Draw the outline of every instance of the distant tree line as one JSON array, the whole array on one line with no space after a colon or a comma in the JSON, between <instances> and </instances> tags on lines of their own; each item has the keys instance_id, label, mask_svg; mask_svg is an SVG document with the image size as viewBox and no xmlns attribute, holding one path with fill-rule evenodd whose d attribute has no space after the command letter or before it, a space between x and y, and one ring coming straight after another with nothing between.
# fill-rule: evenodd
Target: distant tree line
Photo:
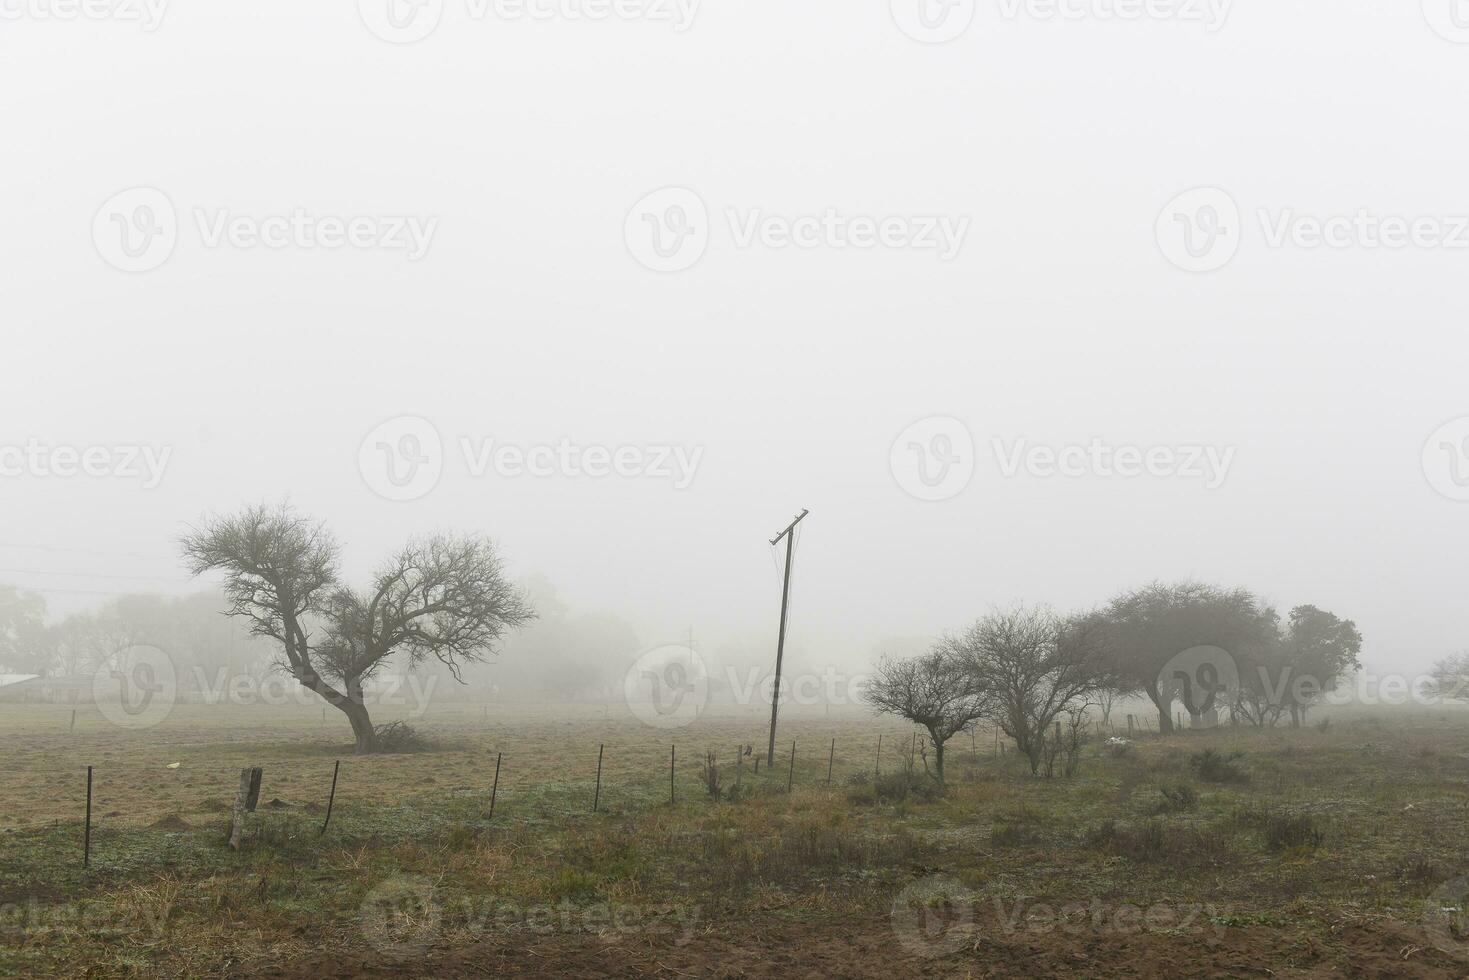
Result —
<instances>
[{"instance_id":1,"label":"distant tree line","mask_svg":"<svg viewBox=\"0 0 1469 980\"><path fill-rule=\"evenodd\" d=\"M1286 717L1297 727L1307 711L1360 669L1361 634L1352 622L1310 605L1294 607L1285 618L1246 589L1228 589L1195 582L1153 584L1121 594L1100 610L1065 615L1044 607L1021 607L989 613L961 632L946 636L920 657L884 658L866 689L867 700L879 711L903 717L926 729L934 746L937 778L943 779L944 743L985 720L1013 739L1034 773L1051 772L1058 755L1073 758L1084 736L1088 709L1100 708L1106 718L1116 699L1146 696L1156 708L1160 734L1174 731L1174 705L1181 700L1197 723L1212 724L1223 709L1234 723L1273 727ZM1469 658L1462 658L1454 668L1469 679Z\"/></svg>"},{"instance_id":2,"label":"distant tree line","mask_svg":"<svg viewBox=\"0 0 1469 980\"><path fill-rule=\"evenodd\" d=\"M103 668L117 667L133 648L147 646L164 650L177 667L179 691L186 694L213 685L220 676L262 676L270 666L270 648L224 617L218 594L202 593L181 598L149 594L123 595L110 599L95 610L76 613L51 621L43 596L8 585L0 585L0 673L29 674L52 679L84 678Z\"/></svg>"}]
</instances>

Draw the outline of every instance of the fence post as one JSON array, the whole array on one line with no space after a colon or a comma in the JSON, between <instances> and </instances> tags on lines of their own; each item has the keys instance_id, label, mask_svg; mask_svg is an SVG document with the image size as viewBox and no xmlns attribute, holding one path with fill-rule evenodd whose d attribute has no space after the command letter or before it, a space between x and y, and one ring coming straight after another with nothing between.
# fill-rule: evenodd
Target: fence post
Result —
<instances>
[{"instance_id":1,"label":"fence post","mask_svg":"<svg viewBox=\"0 0 1469 980\"><path fill-rule=\"evenodd\" d=\"M670 806L676 805L675 775L676 755L676 744L671 746L670 765Z\"/></svg>"},{"instance_id":2,"label":"fence post","mask_svg":"<svg viewBox=\"0 0 1469 980\"><path fill-rule=\"evenodd\" d=\"M880 733L877 745L876 757L874 775L874 779L880 778L880 763L882 739L882 734Z\"/></svg>"},{"instance_id":3,"label":"fence post","mask_svg":"<svg viewBox=\"0 0 1469 980\"><path fill-rule=\"evenodd\" d=\"M327 831L333 811L335 793L337 786L340 767L340 762L338 759L335 764L328 805L324 822L321 832L319 836L324 836Z\"/></svg>"},{"instance_id":4,"label":"fence post","mask_svg":"<svg viewBox=\"0 0 1469 980\"><path fill-rule=\"evenodd\" d=\"M600 744L598 761L596 787L593 811L594 814L598 812L600 793L600 787L602 774L603 754L605 748L605 744Z\"/></svg>"},{"instance_id":5,"label":"fence post","mask_svg":"<svg viewBox=\"0 0 1469 980\"><path fill-rule=\"evenodd\" d=\"M93 767L89 765L87 769L87 789L84 840L84 868L89 867L90 855L90 844L92 825L93 779Z\"/></svg>"},{"instance_id":6,"label":"fence post","mask_svg":"<svg viewBox=\"0 0 1469 980\"><path fill-rule=\"evenodd\" d=\"M793 784L793 778L794 764L796 752L796 743L793 739L788 779L788 795L792 792Z\"/></svg>"},{"instance_id":7,"label":"fence post","mask_svg":"<svg viewBox=\"0 0 1469 980\"><path fill-rule=\"evenodd\" d=\"M832 776L832 771L834 760L835 737L831 742L831 747L829 757L828 775L826 785L830 788Z\"/></svg>"},{"instance_id":8,"label":"fence post","mask_svg":"<svg viewBox=\"0 0 1469 980\"><path fill-rule=\"evenodd\" d=\"M258 801L264 769L255 767L241 770L240 784L232 811L231 827L229 837L229 846L234 850L239 850L244 829L246 813L254 811Z\"/></svg>"},{"instance_id":9,"label":"fence post","mask_svg":"<svg viewBox=\"0 0 1469 980\"><path fill-rule=\"evenodd\" d=\"M497 759L493 785L492 790L492 797L488 819L492 820L496 802L499 778L503 753L497 753Z\"/></svg>"}]
</instances>

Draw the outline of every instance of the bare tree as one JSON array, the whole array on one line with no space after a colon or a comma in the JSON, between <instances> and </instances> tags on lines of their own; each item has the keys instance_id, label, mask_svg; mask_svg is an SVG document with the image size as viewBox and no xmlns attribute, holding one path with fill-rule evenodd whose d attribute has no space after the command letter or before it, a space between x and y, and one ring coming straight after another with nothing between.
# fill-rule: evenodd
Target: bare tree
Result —
<instances>
[{"instance_id":1,"label":"bare tree","mask_svg":"<svg viewBox=\"0 0 1469 980\"><path fill-rule=\"evenodd\" d=\"M929 653L906 659L883 658L863 691L866 699L878 712L893 714L925 727L935 748L935 766L938 782L944 782L945 744L955 735L969 728L986 713L987 700L982 689L976 686L964 665L943 643Z\"/></svg>"},{"instance_id":2,"label":"bare tree","mask_svg":"<svg viewBox=\"0 0 1469 980\"><path fill-rule=\"evenodd\" d=\"M1033 775L1040 772L1047 748L1048 732L1062 713L1083 711L1098 692L1115 686L1105 624L1095 615L1063 617L1048 609L1022 607L989 615L948 642L954 658L965 666L975 687L990 693L992 719L1028 758Z\"/></svg>"},{"instance_id":3,"label":"bare tree","mask_svg":"<svg viewBox=\"0 0 1469 980\"><path fill-rule=\"evenodd\" d=\"M531 621L535 615L522 595L504 576L499 556L490 541L474 536L439 535L410 543L380 568L367 591L358 592L338 584L338 545L324 527L284 505L251 507L236 516L210 519L183 537L181 547L193 574L222 570L229 614L248 619L251 631L281 644L280 668L348 717L359 754L374 751L376 737L364 696L364 686L394 655L403 653L410 668L434 657L460 679L461 666L488 658L506 633Z\"/></svg>"},{"instance_id":4,"label":"bare tree","mask_svg":"<svg viewBox=\"0 0 1469 980\"><path fill-rule=\"evenodd\" d=\"M1436 663L1425 680L1420 683L1420 693L1425 699L1469 701L1469 650L1452 655Z\"/></svg>"}]
</instances>

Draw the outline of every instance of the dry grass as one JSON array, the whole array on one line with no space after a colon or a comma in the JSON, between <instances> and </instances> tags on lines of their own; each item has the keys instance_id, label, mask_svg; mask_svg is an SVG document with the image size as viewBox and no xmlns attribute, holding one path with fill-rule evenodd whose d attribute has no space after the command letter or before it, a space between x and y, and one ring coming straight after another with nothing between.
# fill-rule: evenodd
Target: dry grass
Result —
<instances>
[{"instance_id":1,"label":"dry grass","mask_svg":"<svg viewBox=\"0 0 1469 980\"><path fill-rule=\"evenodd\" d=\"M897 755L884 757L888 792L870 777L877 732L902 745L907 731L862 715L792 717L782 731L798 741L794 794L787 794L788 755L760 772L735 767L736 746L759 741L760 716L711 717L678 734L677 804L668 804L668 734L594 712L487 721L475 710L414 721L440 744L428 753L345 760L331 834L319 836L332 760L348 745L343 727L295 712L264 716L182 710L153 733L120 733L85 725L68 737L62 715L24 708L0 720L0 735L23 746L16 761L61 772L0 773L0 907L37 906L0 933L0 975L215 976L300 953L364 948L358 913L371 889L403 875L430 880L446 911L439 942L472 942L474 928L450 912L488 902L661 907L691 905L732 929L755 914L817 919L885 916L895 894L919 876L942 873L988 896L1063 904L1090 897L1134 902L1209 901L1229 923L1285 922L1307 932L1346 914L1417 921L1423 901L1442 884L1469 869L1469 716L1338 717L1327 730L1228 731L1136 740L1134 752L1115 758L1098 745L1077 779L1034 780L1018 757L953 751L946 792L898 791ZM248 763L266 767L263 802L241 855L224 849L222 805ZM94 868L80 869L81 765L99 764ZM1250 773L1250 780L1211 783L1204 794L1176 781L1205 749ZM715 751L724 786L742 790L715 803L702 791L699 759ZM607 744L600 814L590 813L598 743ZM506 758L493 822L486 816L496 751ZM171 815L196 828L182 833L146 829ZM831 789L825 785L830 738L838 739ZM40 929L70 908L70 926Z\"/></svg>"}]
</instances>

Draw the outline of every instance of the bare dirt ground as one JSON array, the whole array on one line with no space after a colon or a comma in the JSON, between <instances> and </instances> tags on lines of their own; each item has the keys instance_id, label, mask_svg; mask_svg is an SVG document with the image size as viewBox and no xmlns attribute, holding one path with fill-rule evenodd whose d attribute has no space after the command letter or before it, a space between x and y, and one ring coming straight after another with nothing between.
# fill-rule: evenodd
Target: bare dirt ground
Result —
<instances>
[{"instance_id":1,"label":"bare dirt ground","mask_svg":"<svg viewBox=\"0 0 1469 980\"><path fill-rule=\"evenodd\" d=\"M982 924L977 937L949 956L913 956L894 944L886 918L857 924L732 923L726 935L708 931L681 945L672 937L651 937L632 943L623 938L582 936L537 938L528 942L500 936L471 947L408 960L356 955L323 957L239 975L274 980L332 977L353 978L592 977L596 978L703 977L721 978L1068 977L1109 978L1156 977L1394 977L1460 978L1469 975L1469 958L1424 946L1422 933L1404 924L1385 920L1342 925L1328 940L1266 927L1226 930L1217 935L1111 934L1048 932L996 940Z\"/></svg>"}]
</instances>

